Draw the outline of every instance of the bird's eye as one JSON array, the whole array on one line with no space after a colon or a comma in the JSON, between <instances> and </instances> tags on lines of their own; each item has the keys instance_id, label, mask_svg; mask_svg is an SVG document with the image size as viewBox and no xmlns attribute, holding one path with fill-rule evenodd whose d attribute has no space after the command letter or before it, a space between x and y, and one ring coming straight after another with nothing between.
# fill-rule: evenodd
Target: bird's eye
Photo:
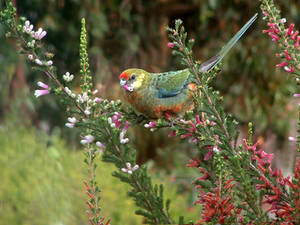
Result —
<instances>
[{"instance_id":1,"label":"bird's eye","mask_svg":"<svg viewBox=\"0 0 300 225\"><path fill-rule=\"evenodd\" d=\"M131 78L133 81L136 77L136 75L134 74L133 75L132 73Z\"/></svg>"}]
</instances>

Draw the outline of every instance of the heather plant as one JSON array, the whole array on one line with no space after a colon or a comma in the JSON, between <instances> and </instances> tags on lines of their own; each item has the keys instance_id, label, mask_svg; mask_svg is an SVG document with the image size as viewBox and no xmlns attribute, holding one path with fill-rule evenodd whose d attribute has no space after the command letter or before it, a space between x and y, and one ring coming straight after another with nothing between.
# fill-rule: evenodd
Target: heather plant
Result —
<instances>
[{"instance_id":1,"label":"heather plant","mask_svg":"<svg viewBox=\"0 0 300 225\"><path fill-rule=\"evenodd\" d=\"M249 136L239 146L238 141L238 122L224 111L222 104L222 98L217 91L212 88L211 83L221 71L220 65L207 72L201 70L201 62L196 60L192 50L194 43L194 39L188 39L182 20L175 20L175 28L167 28L170 35L170 41L167 45L172 49L174 54L179 56L183 65L189 69L196 81L196 90L194 96L194 109L185 113L182 117L175 119L168 115L164 118L151 121L127 107L119 100L112 100L104 99L97 95L98 90L93 87L91 72L89 66L87 47L87 37L84 18L81 22L81 29L79 53L80 57L80 92L75 91L72 87L71 83L76 73L66 72L62 74L58 74L53 62L54 55L44 46L42 40L48 33L41 28L36 29L25 17L16 18L16 11L11 2L7 2L7 8L1 11L0 17L1 21L7 28L6 36L16 39L20 48L20 53L24 54L33 68L45 75L37 84L38 88L34 94L37 98L53 93L59 99L66 110L67 121L65 125L69 128L80 130L80 142L85 148L85 163L90 176L84 180L87 197L87 217L91 225L114 224L109 218L101 214L101 193L100 185L96 181L97 154L101 154L102 161L114 164L116 169L112 175L130 186L128 194L135 202L139 209L135 213L144 217L144 222L150 224L200 224L204 223L213 224L297 224L300 220L299 196L300 188L299 176L300 170L300 161L297 154L295 158L294 174L285 178L280 169L274 169L270 166L274 155L266 153L256 141L252 140L253 131L252 123L249 123ZM172 131L168 137L176 136L191 143L195 152L195 156L186 166L198 171L199 175L192 183L198 191L198 199L193 203L199 206L199 220L194 222L186 221L183 215L178 218L172 218L169 212L170 206L170 200L164 200L164 185L154 185L145 165L136 165L136 150L130 144L130 139L127 133L130 126L141 126L141 124L152 131L168 128ZM282 67L298 84L299 68L299 36L293 24L285 28L286 20L280 16L279 11L274 5L273 1L261 0L261 8L269 29L262 32L269 34L274 42L279 43L280 56L284 60L276 67ZM290 141L297 141L296 137L290 137Z\"/></svg>"}]
</instances>

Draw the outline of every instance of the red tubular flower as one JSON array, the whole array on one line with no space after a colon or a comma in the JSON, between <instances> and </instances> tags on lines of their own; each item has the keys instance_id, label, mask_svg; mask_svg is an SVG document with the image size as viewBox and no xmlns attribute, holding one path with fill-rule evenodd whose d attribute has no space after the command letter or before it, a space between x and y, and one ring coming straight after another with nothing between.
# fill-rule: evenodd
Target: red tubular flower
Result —
<instances>
[{"instance_id":1,"label":"red tubular flower","mask_svg":"<svg viewBox=\"0 0 300 225\"><path fill-rule=\"evenodd\" d=\"M95 207L88 201L86 202L90 209L91 210Z\"/></svg>"},{"instance_id":2,"label":"red tubular flower","mask_svg":"<svg viewBox=\"0 0 300 225\"><path fill-rule=\"evenodd\" d=\"M291 58L287 50L284 50L284 52L287 60L288 62Z\"/></svg>"},{"instance_id":3,"label":"red tubular flower","mask_svg":"<svg viewBox=\"0 0 300 225\"><path fill-rule=\"evenodd\" d=\"M189 134L184 134L180 136L182 139L183 139L187 137L192 137L192 133L187 133Z\"/></svg>"},{"instance_id":4,"label":"red tubular flower","mask_svg":"<svg viewBox=\"0 0 300 225\"><path fill-rule=\"evenodd\" d=\"M293 73L295 71L294 67L290 66L292 67L289 67L285 66L284 69L286 72Z\"/></svg>"},{"instance_id":5,"label":"red tubular flower","mask_svg":"<svg viewBox=\"0 0 300 225\"><path fill-rule=\"evenodd\" d=\"M85 180L84 183L85 185L87 190L89 191L91 189L89 185Z\"/></svg>"},{"instance_id":6,"label":"red tubular flower","mask_svg":"<svg viewBox=\"0 0 300 225\"><path fill-rule=\"evenodd\" d=\"M92 199L96 198L88 191L86 192L91 199Z\"/></svg>"},{"instance_id":7,"label":"red tubular flower","mask_svg":"<svg viewBox=\"0 0 300 225\"><path fill-rule=\"evenodd\" d=\"M199 168L200 172L204 174L205 175L196 179L198 180L207 180L210 176L208 172L202 168L201 167Z\"/></svg>"},{"instance_id":8,"label":"red tubular flower","mask_svg":"<svg viewBox=\"0 0 300 225\"><path fill-rule=\"evenodd\" d=\"M168 133L168 137L172 137L176 135L176 131L172 131L169 135Z\"/></svg>"},{"instance_id":9,"label":"red tubular flower","mask_svg":"<svg viewBox=\"0 0 300 225\"><path fill-rule=\"evenodd\" d=\"M188 167L194 167L198 168L199 167L201 162L198 158L194 158L193 160L189 160L189 164L185 165Z\"/></svg>"},{"instance_id":10,"label":"red tubular flower","mask_svg":"<svg viewBox=\"0 0 300 225\"><path fill-rule=\"evenodd\" d=\"M291 37L291 39L295 40L295 39L299 32L297 31L293 33Z\"/></svg>"},{"instance_id":11,"label":"red tubular flower","mask_svg":"<svg viewBox=\"0 0 300 225\"><path fill-rule=\"evenodd\" d=\"M205 222L210 222L214 219L217 219L218 223L221 224L226 224L226 220L232 216L234 215L235 217L242 218L238 216L240 215L241 209L236 209L233 203L231 196L231 188L234 186L230 183L234 180L232 179L226 182L224 186L224 189L222 193L221 190L221 185L216 188L211 189L211 192L205 193L201 191L200 195L198 196L199 198L200 199L193 204L201 204L202 206L202 217L197 223L197 225L198 225ZM226 193L227 194L223 194L223 192Z\"/></svg>"},{"instance_id":12,"label":"red tubular flower","mask_svg":"<svg viewBox=\"0 0 300 225\"><path fill-rule=\"evenodd\" d=\"M281 63L276 65L277 68L283 67L288 65L287 62L283 62Z\"/></svg>"},{"instance_id":13,"label":"red tubular flower","mask_svg":"<svg viewBox=\"0 0 300 225\"><path fill-rule=\"evenodd\" d=\"M299 46L300 36L297 36L296 42L294 46L298 49L299 49Z\"/></svg>"},{"instance_id":14,"label":"red tubular flower","mask_svg":"<svg viewBox=\"0 0 300 225\"><path fill-rule=\"evenodd\" d=\"M91 213L88 211L86 211L89 217L89 220L92 221L93 217Z\"/></svg>"},{"instance_id":15,"label":"red tubular flower","mask_svg":"<svg viewBox=\"0 0 300 225\"><path fill-rule=\"evenodd\" d=\"M214 153L212 149L210 149L206 155L205 154L204 160L210 160L208 159L212 158L213 154Z\"/></svg>"},{"instance_id":16,"label":"red tubular flower","mask_svg":"<svg viewBox=\"0 0 300 225\"><path fill-rule=\"evenodd\" d=\"M289 35L289 37L292 33L294 26L294 24L291 24L285 36Z\"/></svg>"},{"instance_id":17,"label":"red tubular flower","mask_svg":"<svg viewBox=\"0 0 300 225\"><path fill-rule=\"evenodd\" d=\"M271 38L272 36L272 41L276 41L280 38L278 36L273 33L269 32L268 34Z\"/></svg>"},{"instance_id":18,"label":"red tubular flower","mask_svg":"<svg viewBox=\"0 0 300 225\"><path fill-rule=\"evenodd\" d=\"M266 173L266 169L262 166L259 164L257 165L261 171L265 174Z\"/></svg>"},{"instance_id":19,"label":"red tubular flower","mask_svg":"<svg viewBox=\"0 0 300 225\"><path fill-rule=\"evenodd\" d=\"M196 120L196 124L201 124L200 116L198 115L195 116Z\"/></svg>"}]
</instances>

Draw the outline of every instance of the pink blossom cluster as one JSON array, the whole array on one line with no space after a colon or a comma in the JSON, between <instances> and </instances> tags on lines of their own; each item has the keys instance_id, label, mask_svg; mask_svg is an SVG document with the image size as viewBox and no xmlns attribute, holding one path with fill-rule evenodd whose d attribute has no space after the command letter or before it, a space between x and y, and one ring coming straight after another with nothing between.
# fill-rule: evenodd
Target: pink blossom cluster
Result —
<instances>
[{"instance_id":1,"label":"pink blossom cluster","mask_svg":"<svg viewBox=\"0 0 300 225\"><path fill-rule=\"evenodd\" d=\"M37 40L41 40L42 38L46 36L47 32L45 31L41 28L40 28L36 31L33 30L33 26L34 27L30 22L31 21L27 20L24 25L23 27L23 31L26 33L31 35L31 37Z\"/></svg>"},{"instance_id":2,"label":"pink blossom cluster","mask_svg":"<svg viewBox=\"0 0 300 225\"><path fill-rule=\"evenodd\" d=\"M270 17L267 26L270 28L266 30L263 30L263 33L267 33L272 39L272 41L277 42L281 40L284 47L283 53L279 54L279 55L284 57L285 59L286 60L276 65L277 69L278 68L284 67L282 68L287 72L291 73L295 72L295 68L292 64L292 62L295 62L294 54L291 51L294 49L300 50L299 46L300 38L299 32L298 30L294 30L295 25L294 24L290 24L289 28L288 28L283 31L282 32L282 27L286 20L285 18L280 19L280 23L276 23L272 17ZM263 13L268 19L268 13L264 11Z\"/></svg>"}]
</instances>

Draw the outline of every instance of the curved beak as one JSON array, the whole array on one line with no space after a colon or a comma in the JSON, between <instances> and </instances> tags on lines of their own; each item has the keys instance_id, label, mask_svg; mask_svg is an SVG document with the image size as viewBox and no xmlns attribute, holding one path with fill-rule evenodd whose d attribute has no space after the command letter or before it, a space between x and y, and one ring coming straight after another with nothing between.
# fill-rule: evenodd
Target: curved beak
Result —
<instances>
[{"instance_id":1,"label":"curved beak","mask_svg":"<svg viewBox=\"0 0 300 225\"><path fill-rule=\"evenodd\" d=\"M122 78L121 80L120 78L120 85L122 86L126 84L126 80Z\"/></svg>"}]
</instances>

